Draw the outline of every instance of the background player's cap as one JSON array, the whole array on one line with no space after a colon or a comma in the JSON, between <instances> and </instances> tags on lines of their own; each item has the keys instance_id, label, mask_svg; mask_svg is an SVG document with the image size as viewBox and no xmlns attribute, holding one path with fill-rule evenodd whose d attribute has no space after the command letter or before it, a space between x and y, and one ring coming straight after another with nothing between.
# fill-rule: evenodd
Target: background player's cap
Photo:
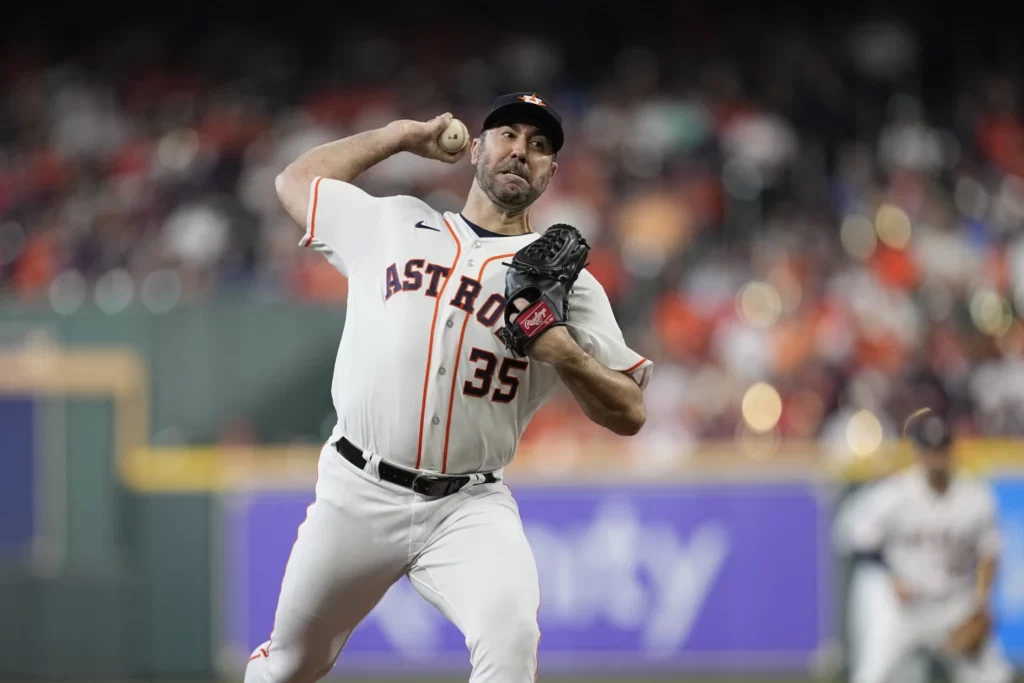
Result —
<instances>
[{"instance_id":1,"label":"background player's cap","mask_svg":"<svg viewBox=\"0 0 1024 683\"><path fill-rule=\"evenodd\" d=\"M952 434L948 423L938 415L929 409L924 409L915 413L908 419L905 431L908 437L920 448L931 450L941 450L947 448L952 442Z\"/></svg>"},{"instance_id":2,"label":"background player's cap","mask_svg":"<svg viewBox=\"0 0 1024 683\"><path fill-rule=\"evenodd\" d=\"M562 147L564 140L561 117L546 99L532 92L516 92L500 96L494 100L491 110L485 119L482 128L484 130L511 123L528 123L536 126L545 132L551 142L553 151L557 152Z\"/></svg>"}]
</instances>

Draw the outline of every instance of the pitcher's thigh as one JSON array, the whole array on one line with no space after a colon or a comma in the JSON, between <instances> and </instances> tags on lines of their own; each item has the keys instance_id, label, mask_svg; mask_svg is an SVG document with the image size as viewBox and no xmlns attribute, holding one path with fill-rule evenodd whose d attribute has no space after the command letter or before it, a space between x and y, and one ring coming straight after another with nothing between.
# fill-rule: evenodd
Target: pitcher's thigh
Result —
<instances>
[{"instance_id":1,"label":"pitcher's thigh","mask_svg":"<svg viewBox=\"0 0 1024 683\"><path fill-rule=\"evenodd\" d=\"M255 651L247 666L245 683L312 683L329 672L352 631L400 576L403 570L403 555L399 550L384 547L347 513L330 504L318 501L310 509L289 557L280 593L270 640Z\"/></svg>"},{"instance_id":2,"label":"pitcher's thigh","mask_svg":"<svg viewBox=\"0 0 1024 683\"><path fill-rule=\"evenodd\" d=\"M469 502L449 518L414 564L409 573L410 580L423 597L433 604L464 633L473 668L472 683L532 683L537 672L537 651L540 635L537 620L540 597L536 565L516 510L496 496L489 500L484 496Z\"/></svg>"}]
</instances>

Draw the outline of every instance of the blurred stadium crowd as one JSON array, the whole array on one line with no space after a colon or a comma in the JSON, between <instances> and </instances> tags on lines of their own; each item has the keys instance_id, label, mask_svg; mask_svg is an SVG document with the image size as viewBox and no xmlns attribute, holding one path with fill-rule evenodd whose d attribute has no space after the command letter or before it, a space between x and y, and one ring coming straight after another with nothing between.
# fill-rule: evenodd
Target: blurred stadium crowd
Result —
<instances>
[{"instance_id":1,"label":"blurred stadium crowd","mask_svg":"<svg viewBox=\"0 0 1024 683\"><path fill-rule=\"evenodd\" d=\"M677 455L696 442L748 433L787 439L822 439L841 453L868 451L884 436L896 436L903 417L926 402L949 411L964 434L1024 435L1024 128L1020 100L1024 69L969 60L896 21L866 21L830 34L796 22L759 35L756 25L720 33L699 30L645 47L613 45L585 67L567 41L530 33L493 41L485 29L459 28L464 40L438 40L431 31L344 34L311 66L296 41L263 32L220 31L180 44L154 27L126 29L66 54L29 39L7 42L0 68L0 287L10 299L46 304L65 314L93 304L112 314L136 305L161 313L223 295L261 301L345 302L346 282L319 256L296 247L301 233L280 210L272 179L291 159L314 145L400 118L421 118L450 110L476 130L494 95L513 89L535 90L555 104L566 119L567 140L557 178L532 214L535 229L561 220L579 226L594 246L591 269L607 289L630 342L657 361L643 442L669 445ZM473 174L467 161L451 167L401 154L372 170L359 183L373 194L415 194L441 210L459 210ZM530 437L555 429L588 439L596 430L566 401L538 415Z\"/></svg>"}]
</instances>

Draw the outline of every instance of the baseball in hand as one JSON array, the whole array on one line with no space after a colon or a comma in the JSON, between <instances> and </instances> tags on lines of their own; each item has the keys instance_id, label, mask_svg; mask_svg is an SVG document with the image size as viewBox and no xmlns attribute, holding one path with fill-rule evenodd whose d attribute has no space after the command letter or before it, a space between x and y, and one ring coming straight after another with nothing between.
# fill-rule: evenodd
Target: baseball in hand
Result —
<instances>
[{"instance_id":1,"label":"baseball in hand","mask_svg":"<svg viewBox=\"0 0 1024 683\"><path fill-rule=\"evenodd\" d=\"M459 120L454 118L440 136L438 142L441 148L448 153L456 153L463 149L467 143L469 137L467 127Z\"/></svg>"}]
</instances>

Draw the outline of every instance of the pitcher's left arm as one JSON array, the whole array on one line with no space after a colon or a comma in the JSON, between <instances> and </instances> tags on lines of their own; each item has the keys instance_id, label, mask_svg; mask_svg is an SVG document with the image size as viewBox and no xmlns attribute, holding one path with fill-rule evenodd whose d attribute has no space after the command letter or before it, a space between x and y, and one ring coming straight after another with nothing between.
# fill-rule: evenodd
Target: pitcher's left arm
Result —
<instances>
[{"instance_id":1,"label":"pitcher's left arm","mask_svg":"<svg viewBox=\"0 0 1024 683\"><path fill-rule=\"evenodd\" d=\"M646 409L641 388L630 375L608 368L583 350L574 340L565 326L550 328L528 348L531 359L551 364L589 419L619 435L630 436L639 432L646 420Z\"/></svg>"},{"instance_id":2,"label":"pitcher's left arm","mask_svg":"<svg viewBox=\"0 0 1024 683\"><path fill-rule=\"evenodd\" d=\"M506 274L504 315L506 324L498 334L508 348L518 355L527 355L535 361L551 364L590 420L620 435L635 435L647 420L642 391L650 376L651 362L627 347L604 288L584 267L590 247L575 227L560 222L550 227L538 238L516 252Z\"/></svg>"}]
</instances>

